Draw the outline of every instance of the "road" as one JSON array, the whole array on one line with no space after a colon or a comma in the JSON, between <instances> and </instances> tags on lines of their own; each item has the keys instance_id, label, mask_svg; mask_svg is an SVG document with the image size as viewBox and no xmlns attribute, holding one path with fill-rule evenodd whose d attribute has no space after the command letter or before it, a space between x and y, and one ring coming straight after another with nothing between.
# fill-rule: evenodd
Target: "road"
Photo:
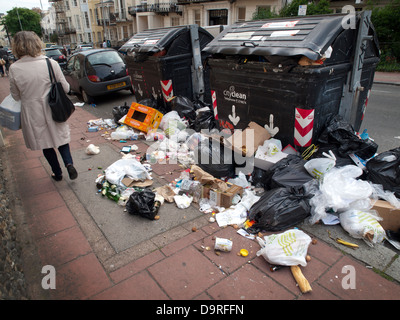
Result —
<instances>
[{"instance_id":1,"label":"road","mask_svg":"<svg viewBox=\"0 0 400 320\"><path fill-rule=\"evenodd\" d=\"M374 84L371 91L368 102L364 119L360 130L361 132L366 128L369 135L378 145L378 152L386 151L400 146L400 108L399 104L400 98L400 87L394 85Z\"/></svg>"},{"instance_id":2,"label":"road","mask_svg":"<svg viewBox=\"0 0 400 320\"><path fill-rule=\"evenodd\" d=\"M386 151L400 146L400 109L399 105L400 97L400 87L392 85L378 84L374 84L371 91L363 122L360 131L361 132L366 128L369 135L378 145L378 152ZM95 107L85 104L82 108L93 114L94 118L113 118L112 114L112 110L114 106L124 105L125 101L129 105L137 99L128 91L121 91L111 95L98 98ZM75 103L79 101L78 96L70 96Z\"/></svg>"}]
</instances>

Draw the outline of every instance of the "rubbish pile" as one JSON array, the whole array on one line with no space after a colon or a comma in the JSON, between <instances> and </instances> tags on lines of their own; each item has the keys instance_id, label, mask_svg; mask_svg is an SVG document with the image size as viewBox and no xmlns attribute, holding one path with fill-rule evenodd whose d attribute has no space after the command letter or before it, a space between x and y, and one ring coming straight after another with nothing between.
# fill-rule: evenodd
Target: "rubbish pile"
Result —
<instances>
[{"instance_id":1,"label":"rubbish pile","mask_svg":"<svg viewBox=\"0 0 400 320\"><path fill-rule=\"evenodd\" d=\"M99 130L99 126L106 126L102 135L107 139L130 141L142 140L149 146L145 155L137 156L131 154L132 145L121 153L122 158L109 166L95 181L99 193L123 206L128 214L137 215L152 220L163 218L160 210L167 202L182 210L194 204L203 213L209 215L209 222L217 222L219 227L234 226L241 235L258 242L260 249L257 254L263 256L271 265L290 266L297 283L307 283L298 266L306 267L307 263L307 251L312 239L296 226L302 223L331 225L338 224L353 238L362 239L371 247L388 240L399 249L400 206L400 148L376 154L378 145L365 133L359 135L339 116L334 116L325 124L325 129L315 144L300 152L290 145L283 147L279 139L263 127L253 122L244 131L220 132L211 107L200 101L191 102L186 98L178 96L169 101L169 110L157 110L153 100L150 108L140 103L114 108L113 113L114 119L92 121L88 125L88 130ZM180 177L160 187L153 188L152 164L179 164L182 168ZM216 239L215 250L229 252L232 245L227 239ZM356 248L354 244L335 238L341 244ZM305 293L312 290L306 285L300 289ZM267 231L275 233L268 236L262 236Z\"/></svg>"}]
</instances>

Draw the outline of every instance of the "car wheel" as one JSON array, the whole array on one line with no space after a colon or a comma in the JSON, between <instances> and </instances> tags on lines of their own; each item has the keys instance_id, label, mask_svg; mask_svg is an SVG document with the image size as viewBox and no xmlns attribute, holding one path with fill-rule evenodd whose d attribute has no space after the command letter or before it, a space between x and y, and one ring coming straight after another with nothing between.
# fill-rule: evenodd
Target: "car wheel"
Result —
<instances>
[{"instance_id":1,"label":"car wheel","mask_svg":"<svg viewBox=\"0 0 400 320\"><path fill-rule=\"evenodd\" d=\"M86 91L82 89L81 91L83 100L85 103L90 104L94 103L94 101L93 97L87 94Z\"/></svg>"}]
</instances>

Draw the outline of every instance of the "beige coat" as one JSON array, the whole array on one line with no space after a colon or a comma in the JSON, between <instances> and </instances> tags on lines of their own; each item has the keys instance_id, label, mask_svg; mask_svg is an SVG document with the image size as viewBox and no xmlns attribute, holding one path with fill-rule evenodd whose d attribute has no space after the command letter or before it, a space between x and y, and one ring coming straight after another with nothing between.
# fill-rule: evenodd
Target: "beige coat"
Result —
<instances>
[{"instance_id":1,"label":"beige coat","mask_svg":"<svg viewBox=\"0 0 400 320\"><path fill-rule=\"evenodd\" d=\"M70 130L67 123L58 123L53 121L50 107L47 101L47 97L51 86L48 69L45 56L34 57L24 56L10 66L10 91L13 98L17 101L21 100L21 125L25 142L27 148L34 150L39 150L49 148L55 148L70 142ZM70 87L64 76L60 67L55 60L50 59L57 80L61 82L65 92L69 91Z\"/></svg>"}]
</instances>

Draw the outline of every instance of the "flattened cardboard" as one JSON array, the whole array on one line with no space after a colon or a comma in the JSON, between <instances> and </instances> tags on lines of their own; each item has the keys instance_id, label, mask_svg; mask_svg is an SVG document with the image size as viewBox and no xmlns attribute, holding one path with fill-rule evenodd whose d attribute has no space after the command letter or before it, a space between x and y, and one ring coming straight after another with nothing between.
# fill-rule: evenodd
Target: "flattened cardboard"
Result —
<instances>
[{"instance_id":1,"label":"flattened cardboard","mask_svg":"<svg viewBox=\"0 0 400 320\"><path fill-rule=\"evenodd\" d=\"M121 182L127 187L147 187L152 185L154 181L149 179L147 179L143 181L136 181L128 177L124 177Z\"/></svg>"}]
</instances>

